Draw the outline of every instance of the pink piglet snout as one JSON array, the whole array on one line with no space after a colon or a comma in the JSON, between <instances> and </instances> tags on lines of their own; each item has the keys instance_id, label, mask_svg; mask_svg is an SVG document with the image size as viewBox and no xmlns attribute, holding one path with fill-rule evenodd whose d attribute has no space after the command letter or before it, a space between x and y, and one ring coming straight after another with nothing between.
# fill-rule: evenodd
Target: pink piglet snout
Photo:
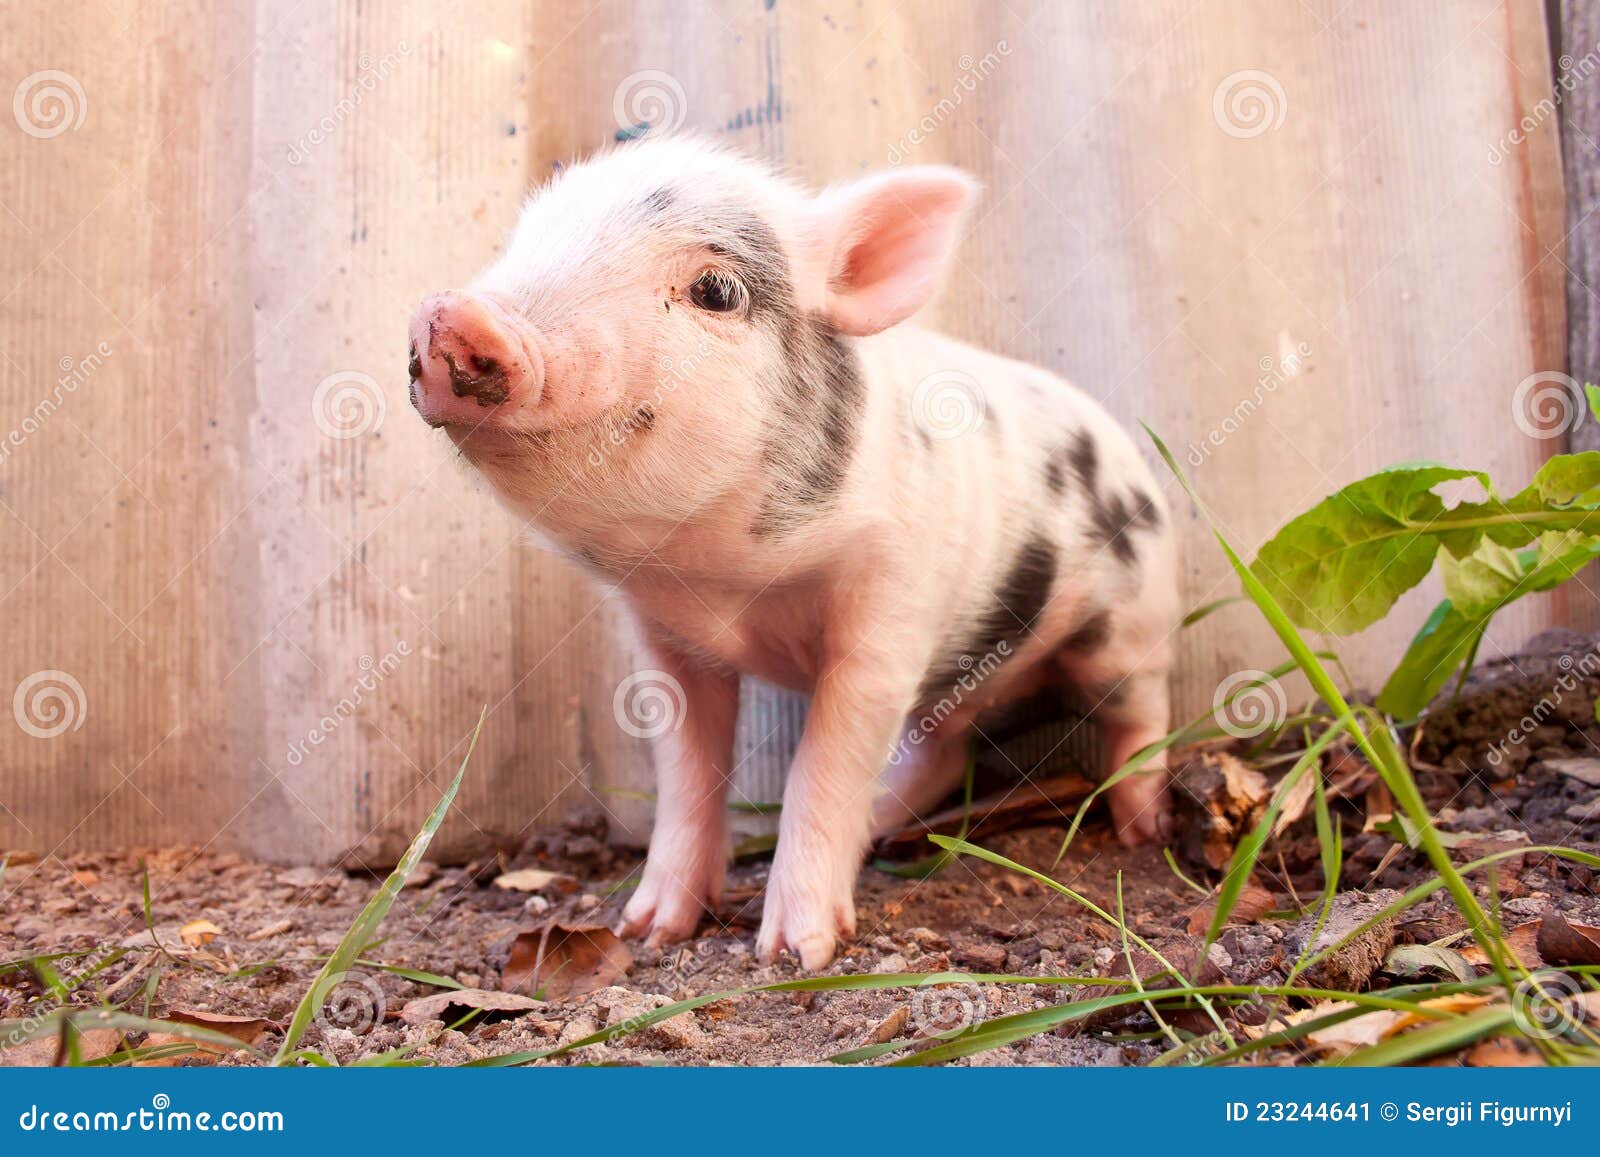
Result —
<instances>
[{"instance_id":1,"label":"pink piglet snout","mask_svg":"<svg viewBox=\"0 0 1600 1157\"><path fill-rule=\"evenodd\" d=\"M495 413L536 405L543 391L544 365L534 327L515 311L490 298L463 291L449 291L425 298L410 322L409 372L412 403L429 426L476 425Z\"/></svg>"}]
</instances>

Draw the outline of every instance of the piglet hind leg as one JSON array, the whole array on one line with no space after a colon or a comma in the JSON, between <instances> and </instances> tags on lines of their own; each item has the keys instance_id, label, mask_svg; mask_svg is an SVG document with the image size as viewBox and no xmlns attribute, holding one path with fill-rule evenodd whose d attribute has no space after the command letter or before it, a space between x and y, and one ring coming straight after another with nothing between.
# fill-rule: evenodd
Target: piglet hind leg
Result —
<instances>
[{"instance_id":1,"label":"piglet hind leg","mask_svg":"<svg viewBox=\"0 0 1600 1157\"><path fill-rule=\"evenodd\" d=\"M890 744L899 737L917 675L899 670L892 653L862 648L819 678L803 735L789 774L757 946L759 958L770 962L785 947L796 954L805 970L818 970L831 962L839 939L855 935L854 883L868 843L874 801L880 790L879 775Z\"/></svg>"},{"instance_id":2,"label":"piglet hind leg","mask_svg":"<svg viewBox=\"0 0 1600 1157\"><path fill-rule=\"evenodd\" d=\"M1143 748L1164 739L1170 726L1171 713L1168 674L1171 658L1170 629L1165 615L1126 613L1109 617L1093 634L1093 646L1076 643L1071 637L1059 654L1063 672L1077 693L1076 698L1099 728L1105 776L1112 776ZM1106 794L1118 836L1128 846L1168 838L1172 829L1166 752L1145 759L1138 770L1108 787Z\"/></svg>"},{"instance_id":3,"label":"piglet hind leg","mask_svg":"<svg viewBox=\"0 0 1600 1157\"><path fill-rule=\"evenodd\" d=\"M657 795L655 822L641 881L624 910L621 932L630 935L647 935L654 946L691 936L704 916L714 912L723 887L727 857L726 799L731 772L734 730L738 700L738 677L733 672L700 670L664 651L652 656L659 669L645 673L669 691L675 686L682 688L681 714L656 741Z\"/></svg>"},{"instance_id":4,"label":"piglet hind leg","mask_svg":"<svg viewBox=\"0 0 1600 1157\"><path fill-rule=\"evenodd\" d=\"M1170 727L1170 697L1165 669L1134 672L1107 688L1093 715L1100 728L1105 758L1105 773L1109 776L1127 764L1141 749L1162 739ZM1119 839L1127 846L1168 839L1173 831L1168 776L1167 754L1163 751L1146 759L1139 770L1107 788L1106 796Z\"/></svg>"}]
</instances>

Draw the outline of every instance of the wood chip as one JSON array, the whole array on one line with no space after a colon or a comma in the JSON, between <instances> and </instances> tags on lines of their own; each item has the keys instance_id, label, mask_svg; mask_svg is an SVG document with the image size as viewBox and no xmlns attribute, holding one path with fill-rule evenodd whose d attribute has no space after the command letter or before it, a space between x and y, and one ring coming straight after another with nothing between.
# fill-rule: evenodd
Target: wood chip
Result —
<instances>
[{"instance_id":1,"label":"wood chip","mask_svg":"<svg viewBox=\"0 0 1600 1157\"><path fill-rule=\"evenodd\" d=\"M1564 776L1572 778L1593 787L1600 787L1600 759L1584 757L1548 759L1541 761L1542 765Z\"/></svg>"},{"instance_id":2,"label":"wood chip","mask_svg":"<svg viewBox=\"0 0 1600 1157\"><path fill-rule=\"evenodd\" d=\"M545 1002L522 994L480 989L461 989L444 991L410 1001L400 1011L400 1020L409 1025L419 1025L435 1020L453 1023L473 1010L502 1017L510 1015L518 1016L545 1008Z\"/></svg>"},{"instance_id":3,"label":"wood chip","mask_svg":"<svg viewBox=\"0 0 1600 1157\"><path fill-rule=\"evenodd\" d=\"M179 937L184 944L191 948L203 947L221 935L221 929L208 919L196 919L183 924L179 930Z\"/></svg>"},{"instance_id":4,"label":"wood chip","mask_svg":"<svg viewBox=\"0 0 1600 1157\"><path fill-rule=\"evenodd\" d=\"M247 941L258 942L291 931L295 925L291 918L284 918L257 929L246 936Z\"/></svg>"},{"instance_id":5,"label":"wood chip","mask_svg":"<svg viewBox=\"0 0 1600 1157\"><path fill-rule=\"evenodd\" d=\"M581 885L576 878L568 874L537 868L525 868L502 874L493 881L495 886L502 889L533 893L552 889L562 894L575 893Z\"/></svg>"},{"instance_id":6,"label":"wood chip","mask_svg":"<svg viewBox=\"0 0 1600 1157\"><path fill-rule=\"evenodd\" d=\"M887 1018L874 1028L867 1038L867 1044L882 1044L894 1039L903 1032L909 1021L909 1008L905 1005L898 1005Z\"/></svg>"}]
</instances>

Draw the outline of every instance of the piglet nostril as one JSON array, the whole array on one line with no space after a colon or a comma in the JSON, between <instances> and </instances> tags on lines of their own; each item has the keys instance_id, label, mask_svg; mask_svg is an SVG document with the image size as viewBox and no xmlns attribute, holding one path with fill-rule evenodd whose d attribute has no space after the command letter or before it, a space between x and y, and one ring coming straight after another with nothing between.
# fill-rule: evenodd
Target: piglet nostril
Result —
<instances>
[{"instance_id":1,"label":"piglet nostril","mask_svg":"<svg viewBox=\"0 0 1600 1157\"><path fill-rule=\"evenodd\" d=\"M408 372L409 380L414 383L421 377L422 370L421 361L416 349L415 345L411 345L409 353Z\"/></svg>"}]
</instances>

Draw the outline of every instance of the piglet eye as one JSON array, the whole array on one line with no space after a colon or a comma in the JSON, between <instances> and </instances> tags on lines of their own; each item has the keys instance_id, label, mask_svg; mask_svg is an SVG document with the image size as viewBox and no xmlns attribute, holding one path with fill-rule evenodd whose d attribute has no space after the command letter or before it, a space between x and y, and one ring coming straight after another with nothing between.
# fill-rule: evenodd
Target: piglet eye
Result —
<instances>
[{"instance_id":1,"label":"piglet eye","mask_svg":"<svg viewBox=\"0 0 1600 1157\"><path fill-rule=\"evenodd\" d=\"M707 270L689 287L688 297L696 307L714 313L727 313L743 309L746 302L746 292L741 282L732 275L720 270Z\"/></svg>"}]
</instances>

